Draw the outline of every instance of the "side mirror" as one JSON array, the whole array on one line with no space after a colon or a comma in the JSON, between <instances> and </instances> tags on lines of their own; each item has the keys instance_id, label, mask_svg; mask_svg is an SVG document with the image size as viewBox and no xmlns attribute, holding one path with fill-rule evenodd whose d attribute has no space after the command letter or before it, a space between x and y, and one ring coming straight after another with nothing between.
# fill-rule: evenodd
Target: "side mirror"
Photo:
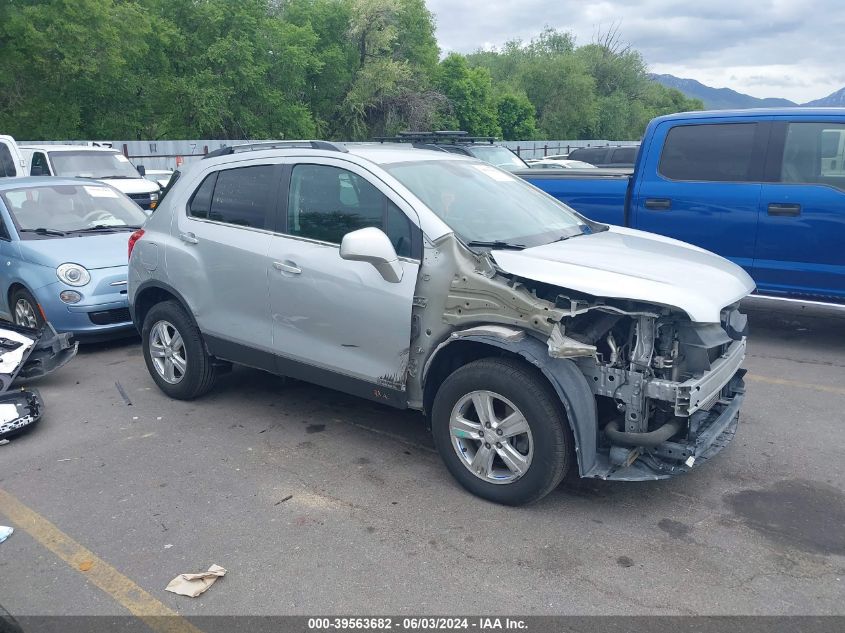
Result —
<instances>
[{"instance_id":1,"label":"side mirror","mask_svg":"<svg viewBox=\"0 0 845 633\"><path fill-rule=\"evenodd\" d=\"M360 261L367 262L374 266L385 280L392 283L398 283L402 280L403 270L394 248L387 235L379 229L374 227L368 227L348 233L343 237L340 247L340 254L341 258L352 261Z\"/></svg>"},{"instance_id":2,"label":"side mirror","mask_svg":"<svg viewBox=\"0 0 845 633\"><path fill-rule=\"evenodd\" d=\"M144 165L137 165L136 168L139 174L143 177L146 175L146 170Z\"/></svg>"}]
</instances>

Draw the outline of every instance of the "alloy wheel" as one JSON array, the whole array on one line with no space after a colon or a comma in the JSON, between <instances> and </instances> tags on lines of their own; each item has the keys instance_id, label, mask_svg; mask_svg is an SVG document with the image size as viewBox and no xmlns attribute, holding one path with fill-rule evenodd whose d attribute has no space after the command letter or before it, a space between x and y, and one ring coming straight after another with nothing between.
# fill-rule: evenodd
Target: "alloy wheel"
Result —
<instances>
[{"instance_id":1,"label":"alloy wheel","mask_svg":"<svg viewBox=\"0 0 845 633\"><path fill-rule=\"evenodd\" d=\"M449 427L453 447L463 465L477 477L489 483L500 484L512 483L524 475L530 467L533 455L533 440L530 427L524 415L511 401L492 391L478 390L467 394L458 400L451 412Z\"/></svg>"},{"instance_id":2,"label":"alloy wheel","mask_svg":"<svg viewBox=\"0 0 845 633\"><path fill-rule=\"evenodd\" d=\"M149 353L156 371L162 379L171 384L176 384L182 381L187 371L187 357L184 342L181 335L172 323L162 320L155 323L150 331L149 340Z\"/></svg>"}]
</instances>

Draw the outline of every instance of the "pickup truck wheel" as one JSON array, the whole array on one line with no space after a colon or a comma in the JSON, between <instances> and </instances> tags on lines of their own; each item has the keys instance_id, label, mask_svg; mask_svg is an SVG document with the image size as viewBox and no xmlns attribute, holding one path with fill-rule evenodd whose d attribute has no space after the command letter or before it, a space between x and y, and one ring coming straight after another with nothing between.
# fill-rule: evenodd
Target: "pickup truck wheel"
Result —
<instances>
[{"instance_id":1,"label":"pickup truck wheel","mask_svg":"<svg viewBox=\"0 0 845 633\"><path fill-rule=\"evenodd\" d=\"M568 470L571 452L571 439L561 404L549 384L536 370L514 359L488 358L469 363L448 376L437 392L432 411L432 427L435 444L447 467L455 478L472 493L489 500L507 505L521 505L539 500L559 484Z\"/></svg>"},{"instance_id":2,"label":"pickup truck wheel","mask_svg":"<svg viewBox=\"0 0 845 633\"><path fill-rule=\"evenodd\" d=\"M174 399L188 400L201 396L210 390L215 376L215 369L206 351L200 331L194 322L180 305L174 301L167 301L155 305L146 315L142 328L142 342L144 357L149 373L163 392Z\"/></svg>"}]
</instances>

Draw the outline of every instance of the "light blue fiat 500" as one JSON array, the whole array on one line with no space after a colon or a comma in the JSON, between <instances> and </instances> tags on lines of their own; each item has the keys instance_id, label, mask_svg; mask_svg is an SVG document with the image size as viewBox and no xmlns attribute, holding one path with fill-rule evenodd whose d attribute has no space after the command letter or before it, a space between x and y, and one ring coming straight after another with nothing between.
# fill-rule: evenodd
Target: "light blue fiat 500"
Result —
<instances>
[{"instance_id":1,"label":"light blue fiat 500","mask_svg":"<svg viewBox=\"0 0 845 633\"><path fill-rule=\"evenodd\" d=\"M39 328L48 320L58 332L70 332L84 340L130 333L133 327L128 310L126 291L127 277L127 246L129 235L144 223L146 215L137 205L111 186L96 181L40 177L0 180L0 316L24 327Z\"/></svg>"}]
</instances>

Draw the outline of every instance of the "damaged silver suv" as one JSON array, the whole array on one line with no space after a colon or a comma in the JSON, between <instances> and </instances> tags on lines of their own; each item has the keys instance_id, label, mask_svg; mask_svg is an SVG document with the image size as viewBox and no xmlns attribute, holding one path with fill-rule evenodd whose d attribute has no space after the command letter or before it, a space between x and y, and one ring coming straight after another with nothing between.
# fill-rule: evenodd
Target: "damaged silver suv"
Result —
<instances>
[{"instance_id":1,"label":"damaged silver suv","mask_svg":"<svg viewBox=\"0 0 845 633\"><path fill-rule=\"evenodd\" d=\"M511 506L535 501L554 489L571 467L583 476L619 480L659 479L685 472L720 451L734 435L744 392L742 364L746 348L746 319L736 306L755 287L743 269L704 250L663 237L592 222L517 177L471 158L398 146L307 141L225 147L177 175L156 211L130 239L129 300L134 322L142 333L144 358L153 380L171 397L191 400L211 390L216 375L235 363L297 378L397 407L426 411L437 448L450 472L472 493Z\"/></svg>"}]
</instances>

